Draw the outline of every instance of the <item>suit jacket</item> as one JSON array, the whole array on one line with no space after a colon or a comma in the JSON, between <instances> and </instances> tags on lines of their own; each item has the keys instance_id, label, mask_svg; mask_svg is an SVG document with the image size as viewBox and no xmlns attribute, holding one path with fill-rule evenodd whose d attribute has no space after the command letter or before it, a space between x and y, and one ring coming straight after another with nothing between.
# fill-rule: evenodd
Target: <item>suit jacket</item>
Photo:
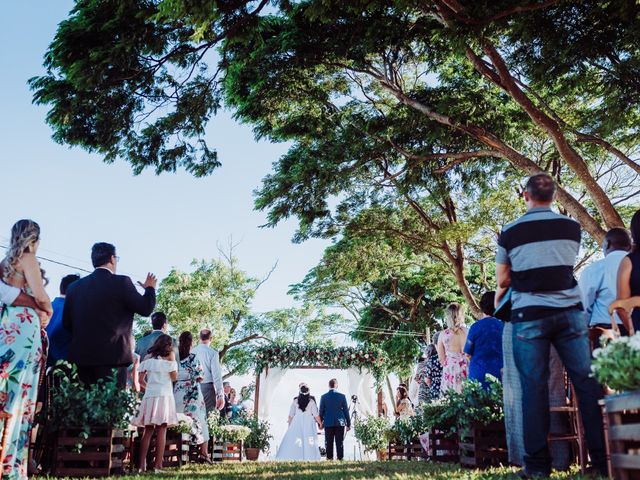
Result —
<instances>
[{"instance_id":1,"label":"suit jacket","mask_svg":"<svg viewBox=\"0 0 640 480\"><path fill-rule=\"evenodd\" d=\"M149 317L155 306L155 289L148 287L143 295L139 294L129 277L113 274L104 268L98 268L91 274L71 284L67 291L63 316L63 326L72 333L68 357L70 361L82 366L119 366L128 365L133 362L132 328L134 313Z\"/></svg>"},{"instance_id":2,"label":"suit jacket","mask_svg":"<svg viewBox=\"0 0 640 480\"><path fill-rule=\"evenodd\" d=\"M351 427L350 416L347 401L345 395L334 390L331 390L323 395L322 395L320 403L319 414L323 422L324 427Z\"/></svg>"},{"instance_id":3,"label":"suit jacket","mask_svg":"<svg viewBox=\"0 0 640 480\"><path fill-rule=\"evenodd\" d=\"M156 340L163 332L158 330L154 330L149 334L145 336L138 339L136 343L135 349L135 353L140 356L141 362L145 357L149 349L154 344ZM173 348L177 358L179 358L177 341L172 337Z\"/></svg>"}]
</instances>

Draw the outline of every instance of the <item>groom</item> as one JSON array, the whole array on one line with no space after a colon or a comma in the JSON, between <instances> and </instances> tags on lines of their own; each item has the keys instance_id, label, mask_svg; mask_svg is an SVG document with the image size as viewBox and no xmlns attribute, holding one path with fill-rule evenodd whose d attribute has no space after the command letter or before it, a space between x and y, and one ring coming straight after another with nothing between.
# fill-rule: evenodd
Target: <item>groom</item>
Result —
<instances>
[{"instance_id":1,"label":"groom","mask_svg":"<svg viewBox=\"0 0 640 480\"><path fill-rule=\"evenodd\" d=\"M333 460L333 445L335 440L338 460L343 460L344 454L344 449L343 445L345 430L349 431L351 423L348 408L347 400L344 394L337 392L337 388L338 384L336 379L330 379L329 384L330 391L321 396L319 413L325 432L325 443L327 460Z\"/></svg>"}]
</instances>

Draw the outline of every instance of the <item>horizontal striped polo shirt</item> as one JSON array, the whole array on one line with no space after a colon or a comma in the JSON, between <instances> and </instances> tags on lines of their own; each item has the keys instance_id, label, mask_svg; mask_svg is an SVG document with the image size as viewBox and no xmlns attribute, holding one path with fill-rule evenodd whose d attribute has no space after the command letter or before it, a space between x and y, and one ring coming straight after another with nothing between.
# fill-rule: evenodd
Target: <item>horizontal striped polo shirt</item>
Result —
<instances>
[{"instance_id":1,"label":"horizontal striped polo shirt","mask_svg":"<svg viewBox=\"0 0 640 480\"><path fill-rule=\"evenodd\" d=\"M523 216L503 228L498 240L496 263L511 266L512 308L512 321L517 322L543 319L567 309L581 308L581 297L580 290L574 275L574 266L579 252L581 236L580 224L565 216L557 214L547 207L537 207L531 209Z\"/></svg>"}]
</instances>

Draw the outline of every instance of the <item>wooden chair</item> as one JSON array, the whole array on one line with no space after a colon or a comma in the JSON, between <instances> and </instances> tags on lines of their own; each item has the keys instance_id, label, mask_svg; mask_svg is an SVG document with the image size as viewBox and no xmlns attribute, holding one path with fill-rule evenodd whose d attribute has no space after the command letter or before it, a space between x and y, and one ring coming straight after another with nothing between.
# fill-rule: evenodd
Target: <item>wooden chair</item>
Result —
<instances>
[{"instance_id":1,"label":"wooden chair","mask_svg":"<svg viewBox=\"0 0 640 480\"><path fill-rule=\"evenodd\" d=\"M0 442L0 479L2 478L4 459L5 459L8 437L8 424L11 417L9 413L2 411L0 414L0 421L2 421L3 426L2 430L2 434Z\"/></svg>"},{"instance_id":2,"label":"wooden chair","mask_svg":"<svg viewBox=\"0 0 640 480\"><path fill-rule=\"evenodd\" d=\"M560 406L550 407L550 413L562 413L568 416L569 431L565 433L550 433L548 437L548 442L570 442L574 453L574 458L578 461L582 474L586 473L587 457L587 453L584 430L581 417L579 410L577 397L573 387L565 372L566 398L566 405Z\"/></svg>"}]
</instances>

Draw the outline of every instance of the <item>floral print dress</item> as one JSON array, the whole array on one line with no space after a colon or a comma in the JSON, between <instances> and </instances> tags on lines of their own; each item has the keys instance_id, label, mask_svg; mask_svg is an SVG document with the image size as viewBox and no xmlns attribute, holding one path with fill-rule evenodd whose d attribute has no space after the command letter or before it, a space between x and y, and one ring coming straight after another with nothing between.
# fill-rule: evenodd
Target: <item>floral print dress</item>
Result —
<instances>
[{"instance_id":1,"label":"floral print dress","mask_svg":"<svg viewBox=\"0 0 640 480\"><path fill-rule=\"evenodd\" d=\"M40 322L37 313L31 308L5 306L0 316L0 412L10 414L7 425L6 450L2 467L2 477L10 479L27 479L29 438L35 411L39 378L44 359Z\"/></svg>"},{"instance_id":2,"label":"floral print dress","mask_svg":"<svg viewBox=\"0 0 640 480\"><path fill-rule=\"evenodd\" d=\"M179 362L178 375L177 381L174 387L174 395L176 403L176 413L182 413L193 420L191 429L191 433L198 445L209 441L209 433L206 418L206 408L204 398L200 387L200 383L204 377L204 371L200 363L196 358L195 354L191 354Z\"/></svg>"},{"instance_id":3,"label":"floral print dress","mask_svg":"<svg viewBox=\"0 0 640 480\"><path fill-rule=\"evenodd\" d=\"M442 333L445 350L445 361L443 365L443 370L441 384L442 393L449 390L453 390L459 393L462 389L462 382L468 377L468 356L462 352L454 352L450 350L450 343L454 334L451 330L447 328Z\"/></svg>"}]
</instances>

